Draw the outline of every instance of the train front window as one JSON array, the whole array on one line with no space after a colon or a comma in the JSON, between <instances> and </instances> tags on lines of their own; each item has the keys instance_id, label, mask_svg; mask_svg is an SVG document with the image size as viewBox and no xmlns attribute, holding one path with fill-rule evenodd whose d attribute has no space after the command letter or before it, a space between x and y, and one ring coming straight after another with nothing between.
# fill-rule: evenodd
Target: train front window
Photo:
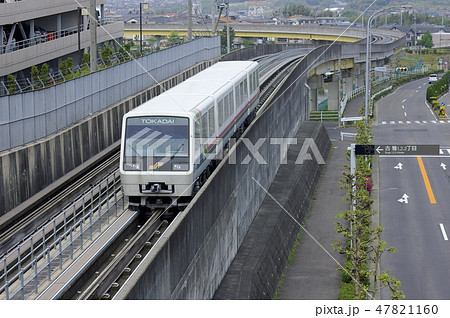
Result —
<instances>
[{"instance_id":1,"label":"train front window","mask_svg":"<svg viewBox=\"0 0 450 318\"><path fill-rule=\"evenodd\" d=\"M157 171L178 170L187 171L189 167L189 119L182 117L160 117L138 117L128 118L126 124L124 159L124 170Z\"/></svg>"}]
</instances>

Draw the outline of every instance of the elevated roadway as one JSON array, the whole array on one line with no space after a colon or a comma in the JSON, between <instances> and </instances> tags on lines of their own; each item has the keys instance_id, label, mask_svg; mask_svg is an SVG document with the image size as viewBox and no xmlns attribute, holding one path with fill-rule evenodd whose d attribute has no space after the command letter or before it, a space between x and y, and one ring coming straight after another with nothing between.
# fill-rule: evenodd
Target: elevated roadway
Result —
<instances>
[{"instance_id":1,"label":"elevated roadway","mask_svg":"<svg viewBox=\"0 0 450 318\"><path fill-rule=\"evenodd\" d=\"M297 39L334 41L350 43L354 43L366 38L366 28L317 25L268 25L246 24L231 24L236 37L251 38ZM187 35L187 25L183 24L144 24L142 27L142 34L149 36L168 36L174 31L183 36ZM402 37L404 33L397 31L372 29L372 32L374 37L384 44L390 43ZM125 24L124 29L124 36L130 36L140 35L140 24ZM211 34L211 25L193 25L192 33L196 34Z\"/></svg>"}]
</instances>

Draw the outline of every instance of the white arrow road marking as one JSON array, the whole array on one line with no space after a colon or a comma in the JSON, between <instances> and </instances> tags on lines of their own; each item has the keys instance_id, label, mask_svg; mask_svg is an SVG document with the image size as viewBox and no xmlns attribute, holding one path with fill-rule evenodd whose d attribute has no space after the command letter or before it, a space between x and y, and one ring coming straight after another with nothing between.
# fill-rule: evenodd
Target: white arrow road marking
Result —
<instances>
[{"instance_id":1,"label":"white arrow road marking","mask_svg":"<svg viewBox=\"0 0 450 318\"><path fill-rule=\"evenodd\" d=\"M446 165L443 163L441 163L440 165L444 171L445 169L446 171Z\"/></svg>"},{"instance_id":2,"label":"white arrow road marking","mask_svg":"<svg viewBox=\"0 0 450 318\"><path fill-rule=\"evenodd\" d=\"M402 170L403 164L399 162L394 168L397 169Z\"/></svg>"},{"instance_id":3,"label":"white arrow road marking","mask_svg":"<svg viewBox=\"0 0 450 318\"><path fill-rule=\"evenodd\" d=\"M448 240L448 236L447 235L443 224L441 222L440 225L439 223L440 227L444 240L448 241L446 240Z\"/></svg>"},{"instance_id":4,"label":"white arrow road marking","mask_svg":"<svg viewBox=\"0 0 450 318\"><path fill-rule=\"evenodd\" d=\"M408 204L408 200L409 196L406 194L404 194L401 199L398 199L399 202Z\"/></svg>"}]
</instances>

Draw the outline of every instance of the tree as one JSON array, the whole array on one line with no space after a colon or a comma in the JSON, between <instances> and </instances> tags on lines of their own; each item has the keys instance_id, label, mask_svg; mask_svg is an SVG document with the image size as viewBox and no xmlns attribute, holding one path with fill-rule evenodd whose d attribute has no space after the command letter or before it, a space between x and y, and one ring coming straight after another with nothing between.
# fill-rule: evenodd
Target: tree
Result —
<instances>
[{"instance_id":1,"label":"tree","mask_svg":"<svg viewBox=\"0 0 450 318\"><path fill-rule=\"evenodd\" d=\"M182 37L179 36L178 32L174 31L171 31L170 36L169 34L168 40L171 45L176 45L182 43L183 41Z\"/></svg>"},{"instance_id":2,"label":"tree","mask_svg":"<svg viewBox=\"0 0 450 318\"><path fill-rule=\"evenodd\" d=\"M63 61L59 64L59 68L63 75L67 78L72 78L73 69L74 67L73 60L72 58L68 58L68 59Z\"/></svg>"},{"instance_id":3,"label":"tree","mask_svg":"<svg viewBox=\"0 0 450 318\"><path fill-rule=\"evenodd\" d=\"M345 241L333 243L334 249L338 252L346 255L347 261L343 270L346 274L347 280L352 286L350 298L361 299L374 298L378 286L377 282L381 282L383 286L387 286L392 290L391 299L404 299L403 291L399 290L401 283L387 271L379 275L378 265L384 252L395 253L395 248L387 247L387 243L381 240L382 226L373 227L372 218L376 212L372 209L371 188L371 179L372 175L371 168L372 156L357 156L356 161L356 168L355 172L344 170L344 178L340 181L347 191L346 200L351 204L352 208L338 215L344 222L340 221L336 222L336 231L345 237ZM357 123L357 134L354 141L357 144L370 144L373 137L371 133L369 125L362 121Z\"/></svg>"},{"instance_id":4,"label":"tree","mask_svg":"<svg viewBox=\"0 0 450 318\"><path fill-rule=\"evenodd\" d=\"M431 48L435 45L434 44L432 40L432 36L430 31L428 30L422 35L421 39L417 41L417 44L423 46L427 48Z\"/></svg>"},{"instance_id":5,"label":"tree","mask_svg":"<svg viewBox=\"0 0 450 318\"><path fill-rule=\"evenodd\" d=\"M217 32L220 34L221 38L221 44L222 52L227 52L227 29L225 25L223 29L224 30ZM234 29L230 26L229 28L230 40L230 46L233 42L235 37L235 33Z\"/></svg>"},{"instance_id":6,"label":"tree","mask_svg":"<svg viewBox=\"0 0 450 318\"><path fill-rule=\"evenodd\" d=\"M254 42L252 40L245 38L244 38L242 42L242 44L244 47L248 47L254 45Z\"/></svg>"},{"instance_id":7,"label":"tree","mask_svg":"<svg viewBox=\"0 0 450 318\"><path fill-rule=\"evenodd\" d=\"M9 92L9 94L13 94L16 93L17 89L17 83L16 83L14 75L10 74L8 75L7 76L7 88Z\"/></svg>"},{"instance_id":8,"label":"tree","mask_svg":"<svg viewBox=\"0 0 450 318\"><path fill-rule=\"evenodd\" d=\"M89 65L90 65L90 54L88 53L84 53L82 59L81 63L84 65L84 64Z\"/></svg>"},{"instance_id":9,"label":"tree","mask_svg":"<svg viewBox=\"0 0 450 318\"><path fill-rule=\"evenodd\" d=\"M101 54L101 56L106 65L109 66L112 64L111 59L111 57L113 53L112 49L107 45L106 45Z\"/></svg>"},{"instance_id":10,"label":"tree","mask_svg":"<svg viewBox=\"0 0 450 318\"><path fill-rule=\"evenodd\" d=\"M44 84L45 86L48 83L49 79L49 65L47 63L43 63L45 64L42 64L40 72L40 76L41 80Z\"/></svg>"},{"instance_id":11,"label":"tree","mask_svg":"<svg viewBox=\"0 0 450 318\"><path fill-rule=\"evenodd\" d=\"M311 14L311 10L305 6L303 5L295 5L291 4L284 7L282 10L283 15L288 16L297 15L301 15L308 16Z\"/></svg>"},{"instance_id":12,"label":"tree","mask_svg":"<svg viewBox=\"0 0 450 318\"><path fill-rule=\"evenodd\" d=\"M33 65L31 68L31 76L33 88L37 88L42 87L39 76L39 71L38 67Z\"/></svg>"}]
</instances>

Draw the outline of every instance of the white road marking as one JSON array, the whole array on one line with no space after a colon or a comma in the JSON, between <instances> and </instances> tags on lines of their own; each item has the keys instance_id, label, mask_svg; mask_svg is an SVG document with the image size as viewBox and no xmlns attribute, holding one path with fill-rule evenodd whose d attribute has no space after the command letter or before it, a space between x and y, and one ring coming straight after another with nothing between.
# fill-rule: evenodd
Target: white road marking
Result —
<instances>
[{"instance_id":1,"label":"white road marking","mask_svg":"<svg viewBox=\"0 0 450 318\"><path fill-rule=\"evenodd\" d=\"M440 227L444 240L448 240L448 236L447 235L443 224L442 223L438 224L440 225Z\"/></svg>"},{"instance_id":2,"label":"white road marking","mask_svg":"<svg viewBox=\"0 0 450 318\"><path fill-rule=\"evenodd\" d=\"M419 123L421 122L416 120L415 123L417 124L421 124Z\"/></svg>"},{"instance_id":3,"label":"white road marking","mask_svg":"<svg viewBox=\"0 0 450 318\"><path fill-rule=\"evenodd\" d=\"M403 110L405 108L403 104L402 106Z\"/></svg>"},{"instance_id":4,"label":"white road marking","mask_svg":"<svg viewBox=\"0 0 450 318\"><path fill-rule=\"evenodd\" d=\"M431 123L436 124L436 121L432 120Z\"/></svg>"},{"instance_id":5,"label":"white road marking","mask_svg":"<svg viewBox=\"0 0 450 318\"><path fill-rule=\"evenodd\" d=\"M406 121L407 124L411 124L411 121Z\"/></svg>"},{"instance_id":6,"label":"white road marking","mask_svg":"<svg viewBox=\"0 0 450 318\"><path fill-rule=\"evenodd\" d=\"M408 204L408 200L409 196L406 194L405 194L401 197L402 198L397 200L402 203Z\"/></svg>"},{"instance_id":7,"label":"white road marking","mask_svg":"<svg viewBox=\"0 0 450 318\"><path fill-rule=\"evenodd\" d=\"M395 124L395 121L390 121L390 124Z\"/></svg>"},{"instance_id":8,"label":"white road marking","mask_svg":"<svg viewBox=\"0 0 450 318\"><path fill-rule=\"evenodd\" d=\"M401 102L403 103L407 100L405 99Z\"/></svg>"},{"instance_id":9,"label":"white road marking","mask_svg":"<svg viewBox=\"0 0 450 318\"><path fill-rule=\"evenodd\" d=\"M428 123L426 122L428 121L423 121L424 124Z\"/></svg>"},{"instance_id":10,"label":"white road marking","mask_svg":"<svg viewBox=\"0 0 450 318\"><path fill-rule=\"evenodd\" d=\"M386 121L382 121L382 124L387 124L387 122Z\"/></svg>"},{"instance_id":11,"label":"white road marking","mask_svg":"<svg viewBox=\"0 0 450 318\"><path fill-rule=\"evenodd\" d=\"M446 123L442 120L438 121L441 123Z\"/></svg>"},{"instance_id":12,"label":"white road marking","mask_svg":"<svg viewBox=\"0 0 450 318\"><path fill-rule=\"evenodd\" d=\"M405 117L407 117L407 113L405 111L404 113Z\"/></svg>"}]
</instances>

